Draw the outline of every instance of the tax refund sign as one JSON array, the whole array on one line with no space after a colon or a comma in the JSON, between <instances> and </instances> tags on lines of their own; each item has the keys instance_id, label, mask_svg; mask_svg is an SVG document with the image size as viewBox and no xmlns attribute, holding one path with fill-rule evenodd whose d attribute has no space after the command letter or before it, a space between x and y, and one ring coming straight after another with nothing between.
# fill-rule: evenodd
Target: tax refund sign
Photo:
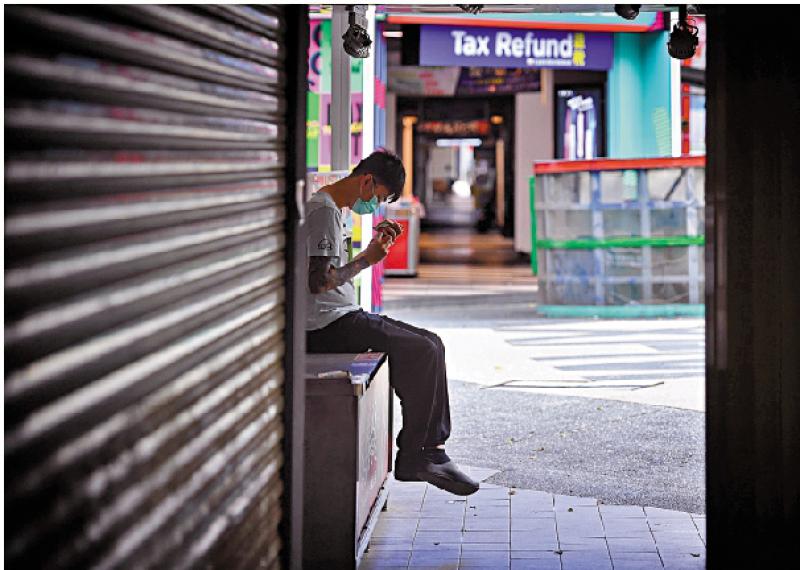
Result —
<instances>
[{"instance_id":1,"label":"tax refund sign","mask_svg":"<svg viewBox=\"0 0 800 570\"><path fill-rule=\"evenodd\" d=\"M596 70L609 70L613 63L613 34L605 32L587 32L555 30L503 29L498 28L422 25L420 32L420 66L450 66L523 68L527 67Z\"/></svg>"}]
</instances>

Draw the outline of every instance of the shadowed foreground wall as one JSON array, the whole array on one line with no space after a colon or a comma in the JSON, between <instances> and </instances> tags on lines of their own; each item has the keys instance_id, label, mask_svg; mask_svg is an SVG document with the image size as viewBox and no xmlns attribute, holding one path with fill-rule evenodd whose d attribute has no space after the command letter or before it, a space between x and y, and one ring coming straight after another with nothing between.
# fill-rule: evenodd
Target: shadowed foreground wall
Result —
<instances>
[{"instance_id":1,"label":"shadowed foreground wall","mask_svg":"<svg viewBox=\"0 0 800 570\"><path fill-rule=\"evenodd\" d=\"M798 521L800 514L800 412L800 294L798 290L800 271L800 102L797 96L800 73L795 44L796 30L788 7L771 7L760 24L752 7L714 7L709 7L708 27L707 224L707 384L708 568L775 568L800 536Z\"/></svg>"}]
</instances>

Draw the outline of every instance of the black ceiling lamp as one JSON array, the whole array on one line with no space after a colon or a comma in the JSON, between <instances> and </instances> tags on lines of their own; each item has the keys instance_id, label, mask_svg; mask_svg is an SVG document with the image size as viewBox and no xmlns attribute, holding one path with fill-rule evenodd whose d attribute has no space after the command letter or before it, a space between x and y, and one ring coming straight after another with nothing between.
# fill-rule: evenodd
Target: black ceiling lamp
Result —
<instances>
[{"instance_id":1,"label":"black ceiling lamp","mask_svg":"<svg viewBox=\"0 0 800 570\"><path fill-rule=\"evenodd\" d=\"M679 5L679 18L678 23L674 25L667 45L669 55L676 59L688 59L694 56L698 43L698 28L687 21L687 5Z\"/></svg>"},{"instance_id":2,"label":"black ceiling lamp","mask_svg":"<svg viewBox=\"0 0 800 570\"><path fill-rule=\"evenodd\" d=\"M638 17L641 5L625 5L615 4L614 8L617 15L628 20L633 20Z\"/></svg>"},{"instance_id":3,"label":"black ceiling lamp","mask_svg":"<svg viewBox=\"0 0 800 570\"><path fill-rule=\"evenodd\" d=\"M367 5L347 5L346 7L349 17L349 27L343 35L343 47L346 53L352 57L357 58L365 58L369 57L372 41L367 31L368 25L366 15Z\"/></svg>"},{"instance_id":4,"label":"black ceiling lamp","mask_svg":"<svg viewBox=\"0 0 800 570\"><path fill-rule=\"evenodd\" d=\"M455 5L459 8L464 12L472 14L476 14L480 13L483 9L485 5Z\"/></svg>"}]
</instances>

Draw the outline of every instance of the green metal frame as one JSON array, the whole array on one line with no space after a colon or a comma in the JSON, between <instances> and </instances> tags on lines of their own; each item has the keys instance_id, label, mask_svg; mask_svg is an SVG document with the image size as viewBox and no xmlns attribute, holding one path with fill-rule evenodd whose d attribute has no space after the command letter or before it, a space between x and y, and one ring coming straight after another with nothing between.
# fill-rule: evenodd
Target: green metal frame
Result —
<instances>
[{"instance_id":1,"label":"green metal frame","mask_svg":"<svg viewBox=\"0 0 800 570\"><path fill-rule=\"evenodd\" d=\"M530 207L531 217L532 234L531 265L533 276L538 276L538 264L537 251L538 247L537 238L537 222L535 200L535 176L531 176L529 180Z\"/></svg>"},{"instance_id":2,"label":"green metal frame","mask_svg":"<svg viewBox=\"0 0 800 570\"><path fill-rule=\"evenodd\" d=\"M587 238L571 240L559 240L543 239L537 241L537 246L542 249L599 249L620 247L625 248L638 248L647 246L658 247L705 245L705 236L666 236L664 237L613 237L600 239L594 238Z\"/></svg>"}]
</instances>

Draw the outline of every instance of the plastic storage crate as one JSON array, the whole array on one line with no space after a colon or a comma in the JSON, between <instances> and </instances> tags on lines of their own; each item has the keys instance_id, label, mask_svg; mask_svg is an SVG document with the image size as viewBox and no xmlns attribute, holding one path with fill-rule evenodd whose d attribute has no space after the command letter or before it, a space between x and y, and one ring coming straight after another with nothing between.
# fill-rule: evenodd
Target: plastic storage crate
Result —
<instances>
[{"instance_id":1,"label":"plastic storage crate","mask_svg":"<svg viewBox=\"0 0 800 570\"><path fill-rule=\"evenodd\" d=\"M613 316L702 314L704 285L704 210L705 204L704 157L682 159L608 160L537 163L531 185L533 231L532 266L539 279L539 312L563 315L586 313ZM618 307L603 311L597 307Z\"/></svg>"}]
</instances>

